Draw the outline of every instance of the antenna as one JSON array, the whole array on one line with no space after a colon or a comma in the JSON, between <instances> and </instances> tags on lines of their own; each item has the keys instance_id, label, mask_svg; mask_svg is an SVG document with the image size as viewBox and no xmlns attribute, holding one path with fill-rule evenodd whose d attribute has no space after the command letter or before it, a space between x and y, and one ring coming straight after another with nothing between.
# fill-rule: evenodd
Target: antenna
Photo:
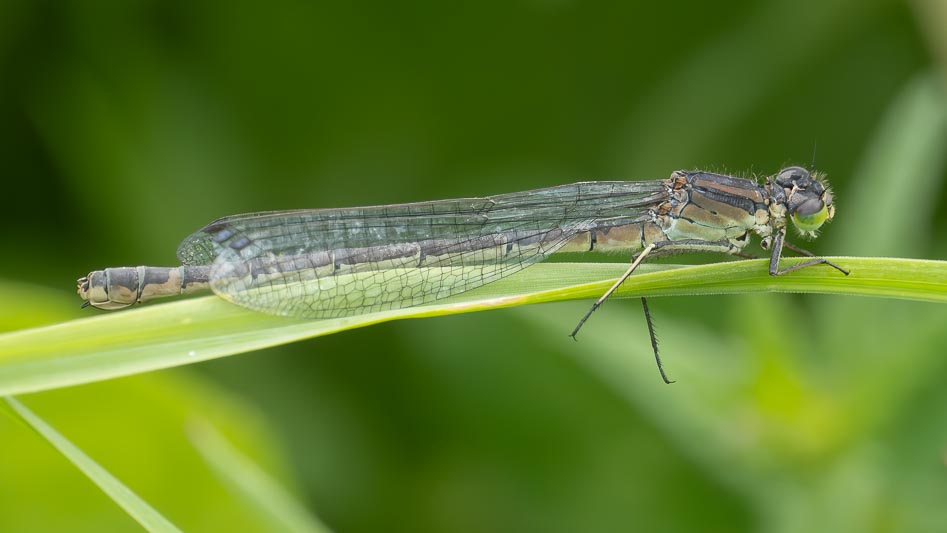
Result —
<instances>
[{"instance_id":1,"label":"antenna","mask_svg":"<svg viewBox=\"0 0 947 533\"><path fill-rule=\"evenodd\" d=\"M816 141L813 141L813 145L811 161L809 168L810 172L814 171L815 167L816 155L817 149L817 145Z\"/></svg>"}]
</instances>

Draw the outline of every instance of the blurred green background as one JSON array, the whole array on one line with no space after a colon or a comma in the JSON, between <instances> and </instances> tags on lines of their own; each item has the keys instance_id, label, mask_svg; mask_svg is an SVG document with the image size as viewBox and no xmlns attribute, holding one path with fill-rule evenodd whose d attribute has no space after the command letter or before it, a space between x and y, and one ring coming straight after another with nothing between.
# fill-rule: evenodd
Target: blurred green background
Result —
<instances>
[{"instance_id":1,"label":"blurred green background","mask_svg":"<svg viewBox=\"0 0 947 533\"><path fill-rule=\"evenodd\" d=\"M105 266L173 263L177 241L217 216L249 211L379 204L501 193L589 179L655 179L683 167L769 175L785 164L808 164L817 143L816 167L829 174L839 212L820 240L805 245L822 254L945 258L947 111L947 4L939 0L797 0L651 3L554 0L455 2L53 2L4 0L0 6L0 151L4 204L0 220L0 332L83 317L73 290L76 277ZM566 336L589 303L582 302L390 323L182 368L20 398L182 529L204 531L265 530L277 527L216 474L192 438L195 424L211 423L335 531L947 531L947 310L934 304L839 297L773 295L654 299L651 304L674 386L664 386L655 371L637 302L615 302L598 312L577 344ZM0 531L119 531L139 527L51 447L9 418L0 417Z\"/></svg>"}]
</instances>

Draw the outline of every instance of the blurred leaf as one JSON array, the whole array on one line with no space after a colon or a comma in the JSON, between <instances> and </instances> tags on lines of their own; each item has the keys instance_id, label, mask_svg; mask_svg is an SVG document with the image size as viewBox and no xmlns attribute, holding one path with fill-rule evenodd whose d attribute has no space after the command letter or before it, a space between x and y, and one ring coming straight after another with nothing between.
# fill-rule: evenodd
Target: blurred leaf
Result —
<instances>
[{"instance_id":1,"label":"blurred leaf","mask_svg":"<svg viewBox=\"0 0 947 533\"><path fill-rule=\"evenodd\" d=\"M0 339L0 394L14 394L67 386L206 360L397 319L445 315L523 305L601 296L625 268L623 264L539 264L517 275L447 300L444 304L403 309L335 319L305 321L262 315L231 305L218 298L199 298L2 335ZM836 259L852 271L848 277L830 268L810 268L782 277L769 276L765 267L767 260L738 261L688 267L672 268L642 273L615 293L620 297L715 294L757 292L815 292L864 295L941 302L947 301L947 262L895 259L843 258Z\"/></svg>"},{"instance_id":2,"label":"blurred leaf","mask_svg":"<svg viewBox=\"0 0 947 533\"><path fill-rule=\"evenodd\" d=\"M947 22L947 4L941 0L914 0L910 2L914 7L915 14L919 24L929 42L930 49L939 62L940 73L943 79L947 79L947 34L943 30Z\"/></svg>"},{"instance_id":3,"label":"blurred leaf","mask_svg":"<svg viewBox=\"0 0 947 533\"><path fill-rule=\"evenodd\" d=\"M246 502L272 525L274 530L283 530L296 532L325 533L331 531L315 518L278 483L248 457L243 454L206 420L195 420L190 425L189 438L211 468L232 491Z\"/></svg>"},{"instance_id":4,"label":"blurred leaf","mask_svg":"<svg viewBox=\"0 0 947 533\"><path fill-rule=\"evenodd\" d=\"M803 8L794 0L777 0L758 4L743 17L735 17L728 27L718 28L692 49L692 56L683 61L643 97L635 100L623 134L615 137L614 152L619 168L666 167L666 161L688 161L700 156L708 143L722 136L733 135L737 125L783 85L792 85L805 63L824 51L827 43L859 28L885 2L877 0L845 0L829 2L814 2ZM803 39L787 39L787 35L805 35Z\"/></svg>"},{"instance_id":5,"label":"blurred leaf","mask_svg":"<svg viewBox=\"0 0 947 533\"><path fill-rule=\"evenodd\" d=\"M254 407L181 369L132 377L18 397L28 407L123 482L183 530L262 531L281 530L281 524L249 507L245 499L235 496L187 436L194 419L210 424L242 455L262 467L283 486L293 486L271 430ZM38 445L35 436L19 425L6 424L6 417L0 417L0 456L17 459L0 462L0 531L54 531L97 532L129 529L133 521L100 492L68 462L51 449ZM48 513L51 493L55 495L57 513Z\"/></svg>"},{"instance_id":6,"label":"blurred leaf","mask_svg":"<svg viewBox=\"0 0 947 533\"><path fill-rule=\"evenodd\" d=\"M897 449L877 449L877 440L887 424L896 423L891 434L910 444L900 417L910 410L904 401L917 391L939 386L945 367L944 309L936 308L931 319L942 324L937 330L921 331L907 324L890 326L883 315L862 323L857 331L844 330L832 322L808 321L804 310L779 296L740 297L740 314L732 319L741 327L717 331L685 317L668 316L659 303L651 302L665 366L675 385L667 386L660 380L651 352L647 329L638 308L633 314L612 309L593 318L579 343L569 343L554 335L583 312L584 306L562 306L546 309L516 309L528 327L522 334L535 338L541 350L564 350L628 403L630 412L643 413L666 433L676 449L712 472L712 477L741 494L771 531L809 531L821 524L833 531L861 531L875 523L878 515L888 515L895 529L936 513L926 512L916 516L899 508L911 501L901 497L894 481L910 475L898 468ZM942 482L943 431L938 419L925 418L909 428L925 451L912 475L938 468ZM875 346L856 350L861 367L836 361L837 353L825 348L827 338L851 339L856 336L868 337ZM947 487L924 478L933 495L922 492L925 502L947 496ZM881 340L890 335L890 344L897 345L907 336L918 335L917 342L892 348ZM941 412L944 407L910 402L916 411ZM932 440L920 435L933 432L939 436Z\"/></svg>"},{"instance_id":7,"label":"blurred leaf","mask_svg":"<svg viewBox=\"0 0 947 533\"><path fill-rule=\"evenodd\" d=\"M848 196L839 207L837 228L833 226L830 236L830 249L839 253L863 255L914 255L928 249L930 219L940 197L942 186L942 173L947 157L947 95L942 79L933 72L925 72L910 81L891 104L853 177Z\"/></svg>"},{"instance_id":8,"label":"blurred leaf","mask_svg":"<svg viewBox=\"0 0 947 533\"><path fill-rule=\"evenodd\" d=\"M693 372L691 360L706 360L709 373L736 381L729 351L739 347L720 336L707 334L701 323L667 319L667 298L652 303L669 373L681 383L666 386L656 371L640 302L610 302L591 319L576 343L566 335L588 307L587 301L518 308L472 316L438 319L435 325L412 321L397 328L412 346L436 346L410 356L410 366L423 369L421 377L401 385L436 401L407 401L412 416L433 418L435 444L423 444L421 455L430 450L436 457L421 459L419 468L437 481L421 489L423 501L444 502L461 512L436 514L443 518L432 531L464 531L462 517L477 516L478 531L625 531L631 523L635 531L754 531L755 510L745 502L744 492L729 489L732 482L698 460L666 430L676 420L680 397L705 384L704 376ZM519 484L544 494L543 501L523 495L499 512L490 504ZM677 332L694 333L694 343L702 346L700 353L678 353ZM475 464L489 464L494 475L463 466L473 456ZM701 427L682 437L703 448ZM533 514L543 511L556 518L536 528ZM437 451L447 447L461 452L437 457ZM721 463L725 471L741 475L727 463ZM494 487L484 477L497 476ZM643 401L627 405L630 397ZM454 419L461 422L440 429ZM405 378L395 373L391 381Z\"/></svg>"},{"instance_id":9,"label":"blurred leaf","mask_svg":"<svg viewBox=\"0 0 947 533\"><path fill-rule=\"evenodd\" d=\"M174 532L180 530L131 490L52 427L13 397L5 397L4 401L20 420L24 422L54 447L95 483L111 498L148 531L159 532Z\"/></svg>"},{"instance_id":10,"label":"blurred leaf","mask_svg":"<svg viewBox=\"0 0 947 533\"><path fill-rule=\"evenodd\" d=\"M869 144L850 188L850 199L839 207L838 227L831 232L829 249L861 254L930 254L935 225L931 223L943 186L943 174L947 158L947 97L942 78L930 70L907 82L886 110ZM902 404L940 361L930 344L941 335L944 316L941 310L903 303L833 299L811 310L814 322L835 325L821 334L820 344L827 353L832 353L830 372L858 378L860 392L853 391L851 401L865 406L857 411L866 425L877 424L898 413ZM880 354L900 354L896 357L885 357ZM919 271L919 280L927 276ZM847 335L842 332L865 332Z\"/></svg>"}]
</instances>

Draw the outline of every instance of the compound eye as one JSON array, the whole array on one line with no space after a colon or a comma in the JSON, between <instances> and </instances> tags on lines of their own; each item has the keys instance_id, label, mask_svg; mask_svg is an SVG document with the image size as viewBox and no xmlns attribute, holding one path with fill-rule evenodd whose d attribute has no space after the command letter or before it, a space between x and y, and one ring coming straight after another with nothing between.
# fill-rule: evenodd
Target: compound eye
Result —
<instances>
[{"instance_id":1,"label":"compound eye","mask_svg":"<svg viewBox=\"0 0 947 533\"><path fill-rule=\"evenodd\" d=\"M806 169L796 166L788 167L782 170L777 174L776 183L783 187L790 188L798 181L803 180L809 177L809 173Z\"/></svg>"},{"instance_id":2,"label":"compound eye","mask_svg":"<svg viewBox=\"0 0 947 533\"><path fill-rule=\"evenodd\" d=\"M829 208L823 200L816 198L812 198L805 201L799 205L792 211L791 216L794 223L801 231L808 232L813 232L817 230L822 226L824 222L830 218Z\"/></svg>"}]
</instances>

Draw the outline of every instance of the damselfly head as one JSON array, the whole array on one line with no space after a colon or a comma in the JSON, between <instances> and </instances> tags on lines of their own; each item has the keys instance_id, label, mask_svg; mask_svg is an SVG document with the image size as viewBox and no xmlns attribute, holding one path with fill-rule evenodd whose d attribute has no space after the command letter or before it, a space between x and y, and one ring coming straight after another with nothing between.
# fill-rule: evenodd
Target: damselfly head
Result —
<instances>
[{"instance_id":1,"label":"damselfly head","mask_svg":"<svg viewBox=\"0 0 947 533\"><path fill-rule=\"evenodd\" d=\"M809 171L801 167L789 167L780 171L775 180L776 184L784 188L786 192L787 208L795 226L804 237L815 238L818 231L824 223L830 221L834 216L835 210L832 193L823 176L818 173Z\"/></svg>"}]
</instances>

